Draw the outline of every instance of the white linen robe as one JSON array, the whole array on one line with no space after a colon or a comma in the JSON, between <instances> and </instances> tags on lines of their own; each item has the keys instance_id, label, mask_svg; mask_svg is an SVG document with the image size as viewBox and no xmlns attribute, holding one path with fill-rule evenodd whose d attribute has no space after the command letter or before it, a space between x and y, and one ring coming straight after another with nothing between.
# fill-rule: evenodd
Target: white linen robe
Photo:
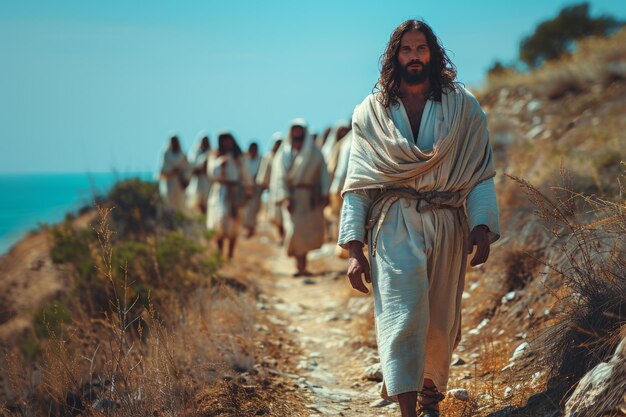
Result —
<instances>
[{"instance_id":1,"label":"white linen robe","mask_svg":"<svg viewBox=\"0 0 626 417\"><path fill-rule=\"evenodd\" d=\"M212 230L216 233L216 238L226 238L235 239L238 233L241 221L240 209L237 205L237 186L251 186L251 181L244 164L240 161L236 160L229 154L219 156L214 153L210 155L208 163L208 173L212 182L207 205L207 229Z\"/></svg>"},{"instance_id":2,"label":"white linen robe","mask_svg":"<svg viewBox=\"0 0 626 417\"><path fill-rule=\"evenodd\" d=\"M499 237L498 211L493 178L478 183L470 192L466 201L469 223L463 209L437 209L419 212L415 206L424 207L425 202L402 198L390 207L379 229L375 226L366 240L365 228L369 208L378 191L373 189L348 192L344 194L338 243L343 246L354 239L372 246L374 238L378 232L376 257L369 257L371 267L375 305L375 317L378 346L384 380L383 398L394 399L400 393L422 390L423 378L430 378L441 392L446 393L452 352L460 340L461 306L467 255L465 248L469 228L483 223L490 228L492 241ZM440 102L428 100L422 117L416 146L423 151L432 148L436 140L447 133ZM435 169L420 177L398 185L411 187L418 191L444 191L447 179L440 169ZM408 117L403 106L399 105L389 108L393 122L404 138L415 144Z\"/></svg>"},{"instance_id":3,"label":"white linen robe","mask_svg":"<svg viewBox=\"0 0 626 417\"><path fill-rule=\"evenodd\" d=\"M186 190L187 198L187 207L191 210L198 210L200 202L207 203L211 184L208 174L204 173L200 174L194 174L192 173L190 182ZM201 168L208 168L208 158L211 151L209 150L202 152L200 150L196 150L193 154L189 155L189 159L190 169L193 170Z\"/></svg>"},{"instance_id":4,"label":"white linen robe","mask_svg":"<svg viewBox=\"0 0 626 417\"><path fill-rule=\"evenodd\" d=\"M177 152L173 152L168 148L163 154L160 169L159 191L168 208L174 211L183 211L185 207L185 188L183 184L188 175L189 164L185 155L182 151Z\"/></svg>"},{"instance_id":5,"label":"white linen robe","mask_svg":"<svg viewBox=\"0 0 626 417\"><path fill-rule=\"evenodd\" d=\"M299 154L293 151L289 142L285 141L274 159L272 170L272 175L276 196L276 201L282 206L282 214L285 230L285 242L288 256L304 256L310 251L321 247L324 240L324 222L323 207L320 203L321 199L328 196L329 178L323 156L319 149L312 144L311 139L308 135L304 147L301 152L307 156L298 162L303 165L296 167L295 164ZM293 212L289 212L284 203L286 199L291 199L293 203ZM294 176L294 169L298 172Z\"/></svg>"}]
</instances>

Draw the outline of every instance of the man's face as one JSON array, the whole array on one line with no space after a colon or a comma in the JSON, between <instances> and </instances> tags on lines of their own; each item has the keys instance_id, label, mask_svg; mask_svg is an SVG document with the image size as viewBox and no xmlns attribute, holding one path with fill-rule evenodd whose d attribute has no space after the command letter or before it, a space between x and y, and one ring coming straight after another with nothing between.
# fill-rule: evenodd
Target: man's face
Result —
<instances>
[{"instance_id":1,"label":"man's face","mask_svg":"<svg viewBox=\"0 0 626 417\"><path fill-rule=\"evenodd\" d=\"M256 158L258 154L258 147L255 145L253 145L249 147L249 153L252 158Z\"/></svg>"},{"instance_id":2,"label":"man's face","mask_svg":"<svg viewBox=\"0 0 626 417\"><path fill-rule=\"evenodd\" d=\"M228 153L233 151L235 147L234 146L234 142L231 136L229 135L225 137L224 138L222 143L224 151Z\"/></svg>"},{"instance_id":3,"label":"man's face","mask_svg":"<svg viewBox=\"0 0 626 417\"><path fill-rule=\"evenodd\" d=\"M337 134L337 139L341 139L342 138L348 133L350 129L347 127L342 126L342 127L339 128Z\"/></svg>"},{"instance_id":4,"label":"man's face","mask_svg":"<svg viewBox=\"0 0 626 417\"><path fill-rule=\"evenodd\" d=\"M173 152L179 152L180 150L180 144L179 139L175 136L171 138L170 143L170 147Z\"/></svg>"},{"instance_id":5,"label":"man's face","mask_svg":"<svg viewBox=\"0 0 626 417\"><path fill-rule=\"evenodd\" d=\"M203 137L201 142L201 146L200 148L203 152L208 150L209 148L209 141L208 137Z\"/></svg>"},{"instance_id":6,"label":"man's face","mask_svg":"<svg viewBox=\"0 0 626 417\"><path fill-rule=\"evenodd\" d=\"M430 65L431 53L425 35L420 31L412 30L405 33L401 38L397 56L398 70L403 82L409 85L421 84L427 80L430 74Z\"/></svg>"},{"instance_id":7,"label":"man's face","mask_svg":"<svg viewBox=\"0 0 626 417\"><path fill-rule=\"evenodd\" d=\"M295 126L291 128L292 148L296 151L300 151L302 148L304 142L305 132L304 128L300 126Z\"/></svg>"}]
</instances>

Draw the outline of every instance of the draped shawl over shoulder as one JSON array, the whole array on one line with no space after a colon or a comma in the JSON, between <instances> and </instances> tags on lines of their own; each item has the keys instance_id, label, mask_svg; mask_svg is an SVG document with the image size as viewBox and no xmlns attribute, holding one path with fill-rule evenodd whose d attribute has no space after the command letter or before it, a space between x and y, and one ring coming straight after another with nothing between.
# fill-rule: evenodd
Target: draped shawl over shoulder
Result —
<instances>
[{"instance_id":1,"label":"draped shawl over shoulder","mask_svg":"<svg viewBox=\"0 0 626 417\"><path fill-rule=\"evenodd\" d=\"M458 192L459 198L453 203L458 206L462 205L467 195L476 184L495 175L486 117L475 97L463 87L458 86L453 90L448 90L442 94L443 122L448 129L442 129L446 134L436 139L433 149L427 152L420 150L411 139L403 136L393 122L389 108L384 107L377 99L377 94L370 94L355 110L353 117L353 136L346 181L342 193L359 190L393 188L404 185L415 185L415 180L428 174L436 173L437 177L447 177L444 187L434 191L447 191Z\"/></svg>"}]
</instances>

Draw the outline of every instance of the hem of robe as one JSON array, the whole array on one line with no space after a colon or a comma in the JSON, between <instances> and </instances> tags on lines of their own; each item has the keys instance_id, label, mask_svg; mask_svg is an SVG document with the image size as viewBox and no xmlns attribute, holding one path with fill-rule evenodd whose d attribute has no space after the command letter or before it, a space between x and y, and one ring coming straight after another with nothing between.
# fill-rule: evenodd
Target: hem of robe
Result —
<instances>
[{"instance_id":1,"label":"hem of robe","mask_svg":"<svg viewBox=\"0 0 626 417\"><path fill-rule=\"evenodd\" d=\"M436 387L438 391L445 395L447 392L447 383L438 385L439 378L433 374L428 373L424 372L421 384L417 383L417 387L414 385L408 385L404 387L400 387L396 389L394 394L389 394L387 390L386 384L383 379L383 384L380 395L382 398L388 401L398 402L398 397L396 396L403 393L412 392L416 392L421 390L423 386L423 382L426 378L432 380Z\"/></svg>"}]
</instances>

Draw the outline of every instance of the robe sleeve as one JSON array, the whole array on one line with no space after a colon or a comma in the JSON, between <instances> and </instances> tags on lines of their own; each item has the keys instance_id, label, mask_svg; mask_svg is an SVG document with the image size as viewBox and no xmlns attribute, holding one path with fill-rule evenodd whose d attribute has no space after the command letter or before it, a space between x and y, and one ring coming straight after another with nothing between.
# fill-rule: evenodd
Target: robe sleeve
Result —
<instances>
[{"instance_id":1,"label":"robe sleeve","mask_svg":"<svg viewBox=\"0 0 626 417\"><path fill-rule=\"evenodd\" d=\"M489 239L490 243L495 242L500 237L499 214L495 188L494 179L490 178L477 184L470 192L466 201L466 207L468 218L468 224L471 231L475 226L483 224L489 228Z\"/></svg>"},{"instance_id":2,"label":"robe sleeve","mask_svg":"<svg viewBox=\"0 0 626 417\"><path fill-rule=\"evenodd\" d=\"M356 240L365 244L365 237L366 233L365 228L367 214L371 203L371 198L368 192L362 191L347 192L344 196L339 229L338 245L345 248L348 242Z\"/></svg>"}]
</instances>

